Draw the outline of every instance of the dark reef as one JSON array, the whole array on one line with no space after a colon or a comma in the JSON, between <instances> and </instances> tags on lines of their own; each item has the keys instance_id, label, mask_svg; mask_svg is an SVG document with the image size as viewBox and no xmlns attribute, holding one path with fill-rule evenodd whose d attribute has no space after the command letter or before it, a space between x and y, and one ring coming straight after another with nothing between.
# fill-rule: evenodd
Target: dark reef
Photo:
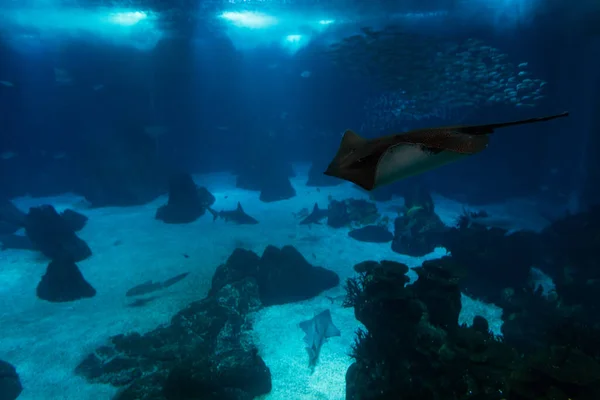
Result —
<instances>
[{"instance_id":1,"label":"dark reef","mask_svg":"<svg viewBox=\"0 0 600 400\"><path fill-rule=\"evenodd\" d=\"M392 250L399 253L417 257L431 253L440 242L440 235L447 229L435 212L433 200L429 192L422 188L418 188L405 196L405 209L403 214L395 219L394 224L394 238L392 242Z\"/></svg>"},{"instance_id":2,"label":"dark reef","mask_svg":"<svg viewBox=\"0 0 600 400\"><path fill-rule=\"evenodd\" d=\"M17 372L14 366L5 361L0 360L0 400L14 400L18 398L22 391L22 386Z\"/></svg>"},{"instance_id":3,"label":"dark reef","mask_svg":"<svg viewBox=\"0 0 600 400\"><path fill-rule=\"evenodd\" d=\"M36 291L38 298L51 302L67 302L95 296L96 290L86 281L78 267L74 262L67 260L53 260L47 267L46 271L38 285Z\"/></svg>"},{"instance_id":4,"label":"dark reef","mask_svg":"<svg viewBox=\"0 0 600 400\"><path fill-rule=\"evenodd\" d=\"M108 345L100 347L77 367L76 372L92 381L112 384L116 386L127 386L117 395L118 400L148 398L163 399L245 399L269 392L271 388L271 377L269 369L259 355L250 335L250 323L245 316L248 312L257 310L261 306L256 282L251 279L243 279L227 285L219 290L214 295L193 303L175 315L168 326L158 328L143 335L134 333L112 337Z\"/></svg>"},{"instance_id":5,"label":"dark reef","mask_svg":"<svg viewBox=\"0 0 600 400\"><path fill-rule=\"evenodd\" d=\"M193 222L206 213L207 208L214 204L215 200L214 196L205 188L196 186L191 175L186 173L181 173L172 176L169 181L169 199L167 204L160 207L156 213L155 218L171 224L181 224Z\"/></svg>"},{"instance_id":6,"label":"dark reef","mask_svg":"<svg viewBox=\"0 0 600 400\"><path fill-rule=\"evenodd\" d=\"M341 201L331 200L328 207L328 214L327 225L334 228L339 228L351 226L360 226L374 224L380 217L376 204L362 199L355 199L351 198Z\"/></svg>"},{"instance_id":7,"label":"dark reef","mask_svg":"<svg viewBox=\"0 0 600 400\"><path fill-rule=\"evenodd\" d=\"M169 324L142 335L135 333L113 336L107 345L101 347L84 359L76 369L76 373L93 382L109 383L122 388L116 396L116 400L151 399L248 400L271 391L271 373L254 344L251 319L248 314L264 306L309 298L337 284L339 279L333 272L310 265L291 245L280 249L269 246L261 257L247 250L236 249L225 263L216 269L209 294L205 299L194 302L174 316Z\"/></svg>"},{"instance_id":8,"label":"dark reef","mask_svg":"<svg viewBox=\"0 0 600 400\"><path fill-rule=\"evenodd\" d=\"M79 162L82 177L77 192L83 194L93 207L112 206L127 206L144 204L154 199L166 191L168 174L158 155L156 139L145 132L143 125L135 121L121 121L118 128L110 135L92 135L86 138L84 149L79 156Z\"/></svg>"},{"instance_id":9,"label":"dark reef","mask_svg":"<svg viewBox=\"0 0 600 400\"><path fill-rule=\"evenodd\" d=\"M594 254L599 244L600 208L595 208L584 214L567 217L552 224L541 233L518 232L508 236L504 230L460 225L438 236L452 254L439 260L428 261L416 270L419 279L409 286L406 265L388 261L359 263L354 267L359 276L346 281L347 296L343 305L354 308L355 316L367 329L358 331L351 354L354 360L346 375L347 400L391 399L572 400L600 399L600 316L592 292L597 293L598 257ZM476 316L471 327L457 325L461 304L461 290L495 303L504 308L502 338L492 336L485 318ZM536 266L551 276L556 283L556 290L548 293L531 285L529 274L532 266Z\"/></svg>"},{"instance_id":10,"label":"dark reef","mask_svg":"<svg viewBox=\"0 0 600 400\"><path fill-rule=\"evenodd\" d=\"M81 261L91 256L92 252L87 243L77 236L75 228L82 227L82 219L78 216L76 222L74 217L68 214L66 218L62 216L50 205L45 205L38 207L32 207L25 218L25 232L36 250L38 250L50 259L69 260L76 262Z\"/></svg>"},{"instance_id":11,"label":"dark reef","mask_svg":"<svg viewBox=\"0 0 600 400\"><path fill-rule=\"evenodd\" d=\"M335 287L339 284L339 278L336 273L321 267L310 265L302 255L293 246L285 246L280 249L273 246L268 246L261 257L250 251L237 248L225 264L218 267L213 277L213 291L221 287L227 282L238 277L252 277L258 282L260 299L263 305L267 306L305 300L309 299L328 289Z\"/></svg>"}]
</instances>

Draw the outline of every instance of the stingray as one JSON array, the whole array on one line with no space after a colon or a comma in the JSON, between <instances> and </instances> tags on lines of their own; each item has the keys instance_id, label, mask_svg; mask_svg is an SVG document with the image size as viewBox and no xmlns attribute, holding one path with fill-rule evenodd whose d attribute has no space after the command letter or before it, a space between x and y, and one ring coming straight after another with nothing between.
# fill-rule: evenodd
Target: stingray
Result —
<instances>
[{"instance_id":1,"label":"stingray","mask_svg":"<svg viewBox=\"0 0 600 400\"><path fill-rule=\"evenodd\" d=\"M568 116L568 111L560 114L522 120L482 125L467 125L420 129L373 139L367 139L350 130L346 131L336 155L324 174L349 181L369 191L381 186L437 168L482 151L488 146L489 136L496 129L510 126L540 122ZM521 150L526 151L526 145Z\"/></svg>"},{"instance_id":2,"label":"stingray","mask_svg":"<svg viewBox=\"0 0 600 400\"><path fill-rule=\"evenodd\" d=\"M238 224L258 224L259 222L254 218L245 213L239 201L235 210L231 210L229 211L225 210L217 212L209 207L208 210L213 216L213 221L220 217L226 221L230 221Z\"/></svg>"},{"instance_id":3,"label":"stingray","mask_svg":"<svg viewBox=\"0 0 600 400\"><path fill-rule=\"evenodd\" d=\"M313 209L313 210L310 215L309 215L300 222L301 225L320 224L320 221L328 216L328 210L326 209L324 210L320 209L317 203L315 203Z\"/></svg>"},{"instance_id":4,"label":"stingray","mask_svg":"<svg viewBox=\"0 0 600 400\"><path fill-rule=\"evenodd\" d=\"M321 348L326 339L331 337L340 336L340 332L337 327L333 324L331 317L330 310L325 310L311 319L304 321L299 324L300 328L305 332L304 340L309 357L309 366L315 366L319 356Z\"/></svg>"}]
</instances>

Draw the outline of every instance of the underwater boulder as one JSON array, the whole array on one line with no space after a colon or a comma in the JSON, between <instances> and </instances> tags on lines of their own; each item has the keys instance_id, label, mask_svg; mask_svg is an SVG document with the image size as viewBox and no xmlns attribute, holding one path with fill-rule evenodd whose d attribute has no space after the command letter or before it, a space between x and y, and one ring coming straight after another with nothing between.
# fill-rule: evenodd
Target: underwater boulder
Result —
<instances>
[{"instance_id":1,"label":"underwater boulder","mask_svg":"<svg viewBox=\"0 0 600 400\"><path fill-rule=\"evenodd\" d=\"M256 279L243 278L230 283L209 295L202 300L191 303L172 317L170 323L143 334L131 333L113 336L109 342L87 356L75 369L75 373L94 383L109 383L121 388L114 400L128 400L157 398L178 399L237 400L252 399L269 392L272 386L271 373L252 341L251 324L247 324L247 314L257 310L261 307Z\"/></svg>"},{"instance_id":2,"label":"underwater boulder","mask_svg":"<svg viewBox=\"0 0 600 400\"><path fill-rule=\"evenodd\" d=\"M273 169L269 172L260 186L260 200L264 202L272 202L284 200L292 198L296 196L296 192L284 170Z\"/></svg>"},{"instance_id":3,"label":"underwater boulder","mask_svg":"<svg viewBox=\"0 0 600 400\"><path fill-rule=\"evenodd\" d=\"M295 177L295 172L291 163L285 161L279 162L269 158L269 156L259 159L255 156L255 158L248 160L237 167L234 173L236 174L236 188L252 191L260 191L264 188L270 186L269 181L273 175L280 175L286 178Z\"/></svg>"},{"instance_id":4,"label":"underwater boulder","mask_svg":"<svg viewBox=\"0 0 600 400\"><path fill-rule=\"evenodd\" d=\"M115 130L107 134L86 136L79 164L82 176L77 192L81 193L90 203L92 207L141 205L150 202L165 192L167 188L167 179L168 175L164 166L160 159L155 138L146 133L143 125L135 121L122 121Z\"/></svg>"},{"instance_id":5,"label":"underwater boulder","mask_svg":"<svg viewBox=\"0 0 600 400\"><path fill-rule=\"evenodd\" d=\"M170 178L169 185L169 199L167 204L159 207L156 213L155 218L170 224L181 224L193 222L204 214L207 208L214 203L215 199L213 195L205 188L198 188L194 182L190 174L184 173L175 175Z\"/></svg>"},{"instance_id":6,"label":"underwater boulder","mask_svg":"<svg viewBox=\"0 0 600 400\"><path fill-rule=\"evenodd\" d=\"M461 298L459 281L464 272L449 256L438 260L430 260L417 270L419 277L413 284L408 284L408 266L388 261L375 262L369 261L358 264L354 267L359 276L348 279L346 287L348 293L344 305L354 308L355 316L368 330L358 329L350 354L354 361L346 373L346 400L405 399L419 399L514 398L504 395L509 392L507 382L516 364L522 361L520 353L498 340L478 320L476 327L458 326ZM377 365L377 373L373 373L372 365ZM540 382L536 382L542 387L547 386Z\"/></svg>"},{"instance_id":7,"label":"underwater boulder","mask_svg":"<svg viewBox=\"0 0 600 400\"><path fill-rule=\"evenodd\" d=\"M331 200L328 206L328 210L327 225L334 228L340 228L348 225L352 222L349 214L347 204L343 201Z\"/></svg>"},{"instance_id":8,"label":"underwater boulder","mask_svg":"<svg viewBox=\"0 0 600 400\"><path fill-rule=\"evenodd\" d=\"M62 218L71 229L75 232L81 231L88 221L88 217L82 214L77 212L70 209L66 209L60 213Z\"/></svg>"},{"instance_id":9,"label":"underwater boulder","mask_svg":"<svg viewBox=\"0 0 600 400\"><path fill-rule=\"evenodd\" d=\"M366 225L373 224L379 219L379 215L377 207L375 203L360 199L350 198L342 201L331 200L328 207L328 216L327 225L335 228L339 228L351 225Z\"/></svg>"},{"instance_id":10,"label":"underwater boulder","mask_svg":"<svg viewBox=\"0 0 600 400\"><path fill-rule=\"evenodd\" d=\"M75 262L81 261L91 256L92 252L87 243L77 236L71 224L63 219L59 213L50 205L43 205L39 207L32 207L26 217L25 222L25 230L26 234L35 248L46 256L51 259L61 259L72 260Z\"/></svg>"},{"instance_id":11,"label":"underwater boulder","mask_svg":"<svg viewBox=\"0 0 600 400\"><path fill-rule=\"evenodd\" d=\"M484 227L474 225L470 227L453 228L440 235L440 245L450 252L455 262L463 266L469 272L461 280L461 289L467 292L473 297L502 306L509 291L515 292L530 286L530 266L542 265L545 255L539 251L539 234L532 232L518 232L508 235L506 230L495 228L488 229Z\"/></svg>"},{"instance_id":12,"label":"underwater boulder","mask_svg":"<svg viewBox=\"0 0 600 400\"><path fill-rule=\"evenodd\" d=\"M268 245L261 258L252 251L236 248L226 262L217 268L213 277L210 294L214 294L225 286L242 279L250 278L256 281L259 287L260 299L264 306L294 302L309 299L316 296L320 293L339 284L339 278L336 273L321 267L312 266L293 246L285 246L281 249Z\"/></svg>"},{"instance_id":13,"label":"underwater boulder","mask_svg":"<svg viewBox=\"0 0 600 400\"><path fill-rule=\"evenodd\" d=\"M255 253L249 250L238 248L236 248L232 253L224 264L219 265L213 274L211 288L209 292L209 295L217 292L227 285L246 278L257 278L260 260L260 257Z\"/></svg>"},{"instance_id":14,"label":"underwater boulder","mask_svg":"<svg viewBox=\"0 0 600 400\"><path fill-rule=\"evenodd\" d=\"M38 298L51 302L68 302L96 296L96 290L86 281L78 267L73 261L61 260L52 260L48 266L45 273L37 287L36 291Z\"/></svg>"},{"instance_id":15,"label":"underwater boulder","mask_svg":"<svg viewBox=\"0 0 600 400\"><path fill-rule=\"evenodd\" d=\"M312 266L293 246L285 246L280 249L270 245L265 250L260 260L257 280L259 286L261 302L266 306L281 304L306 300L316 296L322 292L339 285L339 277L335 272L318 266Z\"/></svg>"},{"instance_id":16,"label":"underwater boulder","mask_svg":"<svg viewBox=\"0 0 600 400\"><path fill-rule=\"evenodd\" d=\"M443 233L447 228L440 219L438 215L433 212L429 212L421 208L410 208L404 214L394 220L394 238L392 242L392 250L398 253L415 257L420 257L433 252L436 247L441 246Z\"/></svg>"},{"instance_id":17,"label":"underwater boulder","mask_svg":"<svg viewBox=\"0 0 600 400\"><path fill-rule=\"evenodd\" d=\"M377 243L385 243L393 241L394 236L386 227L377 225L369 225L364 227L352 230L347 234L352 238L358 241L364 242Z\"/></svg>"},{"instance_id":18,"label":"underwater boulder","mask_svg":"<svg viewBox=\"0 0 600 400\"><path fill-rule=\"evenodd\" d=\"M14 366L7 362L0 359L0 400L14 400L18 398L21 393L23 389L20 381L19 376Z\"/></svg>"}]
</instances>

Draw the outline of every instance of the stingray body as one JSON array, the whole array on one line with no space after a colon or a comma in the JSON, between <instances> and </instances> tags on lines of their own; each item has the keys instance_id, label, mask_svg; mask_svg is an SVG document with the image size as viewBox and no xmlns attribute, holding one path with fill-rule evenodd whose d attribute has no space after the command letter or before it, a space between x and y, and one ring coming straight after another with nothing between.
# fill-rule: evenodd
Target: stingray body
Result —
<instances>
[{"instance_id":1,"label":"stingray body","mask_svg":"<svg viewBox=\"0 0 600 400\"><path fill-rule=\"evenodd\" d=\"M336 336L340 336L340 332L337 327L333 324L331 317L330 310L325 310L312 318L312 319L301 322L300 327L305 333L304 340L309 357L309 366L315 366L319 356L321 348L327 338Z\"/></svg>"},{"instance_id":2,"label":"stingray body","mask_svg":"<svg viewBox=\"0 0 600 400\"><path fill-rule=\"evenodd\" d=\"M256 224L260 223L256 219L245 213L239 201L235 210L231 210L215 211L209 207L208 210L213 216L213 220L216 220L217 218L221 218L228 222L232 222L239 225L252 224Z\"/></svg>"},{"instance_id":3,"label":"stingray body","mask_svg":"<svg viewBox=\"0 0 600 400\"><path fill-rule=\"evenodd\" d=\"M337 153L324 174L352 182L369 191L381 186L434 169L480 152L488 146L489 136L496 129L511 126L540 122L568 116L568 112L555 115L508 122L480 125L453 126L421 129L374 139L366 139L351 131L346 131Z\"/></svg>"}]
</instances>

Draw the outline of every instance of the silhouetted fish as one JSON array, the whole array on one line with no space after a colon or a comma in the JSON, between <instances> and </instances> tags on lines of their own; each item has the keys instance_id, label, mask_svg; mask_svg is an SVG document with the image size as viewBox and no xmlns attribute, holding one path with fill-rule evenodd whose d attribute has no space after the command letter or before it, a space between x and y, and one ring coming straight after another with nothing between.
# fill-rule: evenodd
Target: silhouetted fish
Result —
<instances>
[{"instance_id":1,"label":"silhouetted fish","mask_svg":"<svg viewBox=\"0 0 600 400\"><path fill-rule=\"evenodd\" d=\"M301 225L320 224L320 220L327 218L328 214L328 210L327 209L323 210L320 209L317 203L315 203L313 209L313 210L310 215L309 215L300 222Z\"/></svg>"},{"instance_id":2,"label":"silhouetted fish","mask_svg":"<svg viewBox=\"0 0 600 400\"><path fill-rule=\"evenodd\" d=\"M167 288L184 279L190 272L186 272L181 274L180 274L161 282L147 281L142 284L135 286L127 291L126 293L126 297L139 296L155 292L156 291Z\"/></svg>"},{"instance_id":3,"label":"silhouetted fish","mask_svg":"<svg viewBox=\"0 0 600 400\"><path fill-rule=\"evenodd\" d=\"M239 201L235 210L227 211L226 210L217 212L209 207L208 210L213 216L213 221L220 217L226 221L230 221L238 224L257 224L260 222L245 213Z\"/></svg>"},{"instance_id":4,"label":"silhouetted fish","mask_svg":"<svg viewBox=\"0 0 600 400\"><path fill-rule=\"evenodd\" d=\"M509 122L481 125L456 126L421 129L367 140L350 130L346 131L336 155L324 174L352 182L369 191L377 187L419 174L480 152L488 146L489 136L496 129L516 125L540 122L568 116L568 112L555 115Z\"/></svg>"}]
</instances>

